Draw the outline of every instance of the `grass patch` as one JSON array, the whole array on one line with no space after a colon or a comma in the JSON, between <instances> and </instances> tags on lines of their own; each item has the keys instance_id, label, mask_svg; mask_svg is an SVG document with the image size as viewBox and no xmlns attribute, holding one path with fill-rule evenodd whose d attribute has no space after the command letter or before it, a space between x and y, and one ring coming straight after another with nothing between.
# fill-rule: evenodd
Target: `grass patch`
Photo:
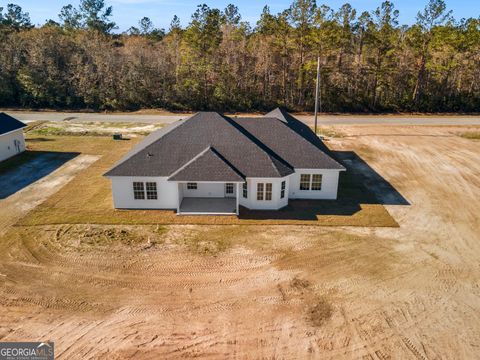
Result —
<instances>
[{"instance_id":1,"label":"grass patch","mask_svg":"<svg viewBox=\"0 0 480 360\"><path fill-rule=\"evenodd\" d=\"M346 136L346 134L333 128L329 127L318 127L317 130L317 135L322 136L320 137L335 138L342 138ZM310 127L312 128L313 131L314 129L314 127Z\"/></svg>"},{"instance_id":2,"label":"grass patch","mask_svg":"<svg viewBox=\"0 0 480 360\"><path fill-rule=\"evenodd\" d=\"M215 255L230 248L234 242L234 238L238 236L242 231L238 232L238 227L220 227L212 230L208 229L205 231L198 231L190 236L186 236L176 241L178 244L186 246L191 252L204 255Z\"/></svg>"},{"instance_id":3,"label":"grass patch","mask_svg":"<svg viewBox=\"0 0 480 360\"><path fill-rule=\"evenodd\" d=\"M74 136L34 136L30 135L26 140L30 149L41 151L66 151L87 154L102 155L100 159L79 174L72 180L20 221L21 225L64 224L124 224L139 225L162 224L237 225L305 225L328 226L399 226L382 205L366 201L364 203L358 202L365 190L354 183L340 183L339 201L298 202L298 206L293 205L280 212L252 212L242 209L240 217L230 216L177 216L174 210L117 210L113 208L110 181L102 175L132 147L139 140L125 141L115 141L106 137ZM352 192L357 196L343 196Z\"/></svg>"},{"instance_id":4,"label":"grass patch","mask_svg":"<svg viewBox=\"0 0 480 360\"><path fill-rule=\"evenodd\" d=\"M68 130L67 128L57 127L47 126L49 127L43 127L34 129L29 132L33 136L37 135L38 136L92 136L96 137L101 136L111 136L111 133L105 132L101 132L92 130L74 131Z\"/></svg>"},{"instance_id":5,"label":"grass patch","mask_svg":"<svg viewBox=\"0 0 480 360\"><path fill-rule=\"evenodd\" d=\"M106 137L119 132L140 135L146 135L164 126L162 124L128 123L94 122L45 122L38 122L29 129L27 129L31 136L81 136Z\"/></svg>"},{"instance_id":6,"label":"grass patch","mask_svg":"<svg viewBox=\"0 0 480 360\"><path fill-rule=\"evenodd\" d=\"M480 140L480 132L464 132L459 134L460 137L472 140Z\"/></svg>"}]
</instances>

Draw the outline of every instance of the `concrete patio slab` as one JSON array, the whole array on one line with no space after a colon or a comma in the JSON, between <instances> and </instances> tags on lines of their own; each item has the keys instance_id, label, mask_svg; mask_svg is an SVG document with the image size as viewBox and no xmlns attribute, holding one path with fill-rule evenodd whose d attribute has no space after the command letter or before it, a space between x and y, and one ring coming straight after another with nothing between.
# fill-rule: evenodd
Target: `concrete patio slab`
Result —
<instances>
[{"instance_id":1,"label":"concrete patio slab","mask_svg":"<svg viewBox=\"0 0 480 360\"><path fill-rule=\"evenodd\" d=\"M236 215L236 198L184 198L181 203L180 207L180 211L179 215L206 215L204 214L213 215Z\"/></svg>"}]
</instances>

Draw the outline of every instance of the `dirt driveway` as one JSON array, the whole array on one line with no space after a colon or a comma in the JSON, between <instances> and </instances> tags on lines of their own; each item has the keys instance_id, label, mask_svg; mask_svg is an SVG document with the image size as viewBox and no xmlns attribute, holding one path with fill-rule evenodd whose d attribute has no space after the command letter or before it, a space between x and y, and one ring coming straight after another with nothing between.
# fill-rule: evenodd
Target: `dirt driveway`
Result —
<instances>
[{"instance_id":1,"label":"dirt driveway","mask_svg":"<svg viewBox=\"0 0 480 360\"><path fill-rule=\"evenodd\" d=\"M12 227L1 240L0 281L0 337L1 341L54 340L58 359L134 359L183 358L377 359L475 359L480 351L480 163L480 142L457 137L458 128L409 126L344 126L335 128L344 136L327 141L334 150L354 152L399 192L410 205L386 205L401 228L328 228L301 226L129 226L61 225ZM368 184L387 203L391 202L384 188L376 190L373 178Z\"/></svg>"}]
</instances>

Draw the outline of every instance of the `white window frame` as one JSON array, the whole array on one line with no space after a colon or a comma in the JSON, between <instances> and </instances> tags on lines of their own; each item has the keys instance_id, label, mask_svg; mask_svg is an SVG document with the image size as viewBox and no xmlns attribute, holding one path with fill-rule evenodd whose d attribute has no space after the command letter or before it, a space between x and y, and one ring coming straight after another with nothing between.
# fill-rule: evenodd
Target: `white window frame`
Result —
<instances>
[{"instance_id":1,"label":"white window frame","mask_svg":"<svg viewBox=\"0 0 480 360\"><path fill-rule=\"evenodd\" d=\"M198 183L194 182L191 182L187 183L187 190L198 190Z\"/></svg>"},{"instance_id":2,"label":"white window frame","mask_svg":"<svg viewBox=\"0 0 480 360\"><path fill-rule=\"evenodd\" d=\"M145 200L145 186L144 182L136 181L134 181L132 185L133 185L133 190L134 200Z\"/></svg>"},{"instance_id":3,"label":"white window frame","mask_svg":"<svg viewBox=\"0 0 480 360\"><path fill-rule=\"evenodd\" d=\"M234 194L234 184L232 183L225 183L225 193L230 195Z\"/></svg>"},{"instance_id":4,"label":"white window frame","mask_svg":"<svg viewBox=\"0 0 480 360\"><path fill-rule=\"evenodd\" d=\"M273 183L257 183L257 198L256 196L257 201L272 201L273 199ZM269 190L266 189L269 188Z\"/></svg>"},{"instance_id":5,"label":"white window frame","mask_svg":"<svg viewBox=\"0 0 480 360\"><path fill-rule=\"evenodd\" d=\"M319 173L315 174L300 174L300 179L299 190L302 191L322 191L323 178L323 174L317 174ZM305 185L307 181L302 181L302 176L308 176L308 189L302 189L302 184ZM314 181L313 178L316 177L320 177L320 181ZM314 189L314 184L318 185L319 183L319 187L318 189L316 185Z\"/></svg>"},{"instance_id":6,"label":"white window frame","mask_svg":"<svg viewBox=\"0 0 480 360\"><path fill-rule=\"evenodd\" d=\"M323 175L321 174L312 174L311 189L313 191L321 191L322 189L323 179ZM314 181L314 177L320 177L320 181ZM317 185L319 184L319 188L314 188L314 182L316 186Z\"/></svg>"},{"instance_id":7,"label":"white window frame","mask_svg":"<svg viewBox=\"0 0 480 360\"><path fill-rule=\"evenodd\" d=\"M257 195L256 197L257 201L263 201L264 199L264 187L265 189L264 183L257 183Z\"/></svg>"},{"instance_id":8,"label":"white window frame","mask_svg":"<svg viewBox=\"0 0 480 360\"><path fill-rule=\"evenodd\" d=\"M311 187L311 178L312 178L311 174L300 174L299 189L301 191L310 191ZM308 177L308 180L302 180L302 177ZM302 188L303 184L304 186L306 183L308 188Z\"/></svg>"},{"instance_id":9,"label":"white window frame","mask_svg":"<svg viewBox=\"0 0 480 360\"><path fill-rule=\"evenodd\" d=\"M281 199L285 198L286 185L286 181L282 181L281 184L281 192L280 197Z\"/></svg>"},{"instance_id":10,"label":"white window frame","mask_svg":"<svg viewBox=\"0 0 480 360\"><path fill-rule=\"evenodd\" d=\"M271 183L265 183L265 201L272 201L273 195L273 184Z\"/></svg>"},{"instance_id":11,"label":"white window frame","mask_svg":"<svg viewBox=\"0 0 480 360\"><path fill-rule=\"evenodd\" d=\"M157 183L155 182L146 182L145 185L146 195L146 199L149 200L158 200L158 190Z\"/></svg>"}]
</instances>

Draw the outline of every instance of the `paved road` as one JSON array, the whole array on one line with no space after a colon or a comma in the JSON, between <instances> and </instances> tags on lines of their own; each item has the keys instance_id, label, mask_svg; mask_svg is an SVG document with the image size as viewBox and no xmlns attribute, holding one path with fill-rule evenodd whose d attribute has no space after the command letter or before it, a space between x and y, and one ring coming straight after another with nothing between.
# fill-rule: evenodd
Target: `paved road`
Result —
<instances>
[{"instance_id":1,"label":"paved road","mask_svg":"<svg viewBox=\"0 0 480 360\"><path fill-rule=\"evenodd\" d=\"M323 115L319 117L319 124L324 125L383 124L410 125L480 125L480 116L443 116L439 115L429 116L407 116L389 115L385 116L379 115ZM190 115L155 115L133 114L112 114L88 113L39 112L9 111L6 112L20 120L27 122L39 120L56 121L61 121L110 122L160 123L165 124L171 123ZM313 116L299 116L297 117L309 125L313 125L314 121Z\"/></svg>"}]
</instances>

